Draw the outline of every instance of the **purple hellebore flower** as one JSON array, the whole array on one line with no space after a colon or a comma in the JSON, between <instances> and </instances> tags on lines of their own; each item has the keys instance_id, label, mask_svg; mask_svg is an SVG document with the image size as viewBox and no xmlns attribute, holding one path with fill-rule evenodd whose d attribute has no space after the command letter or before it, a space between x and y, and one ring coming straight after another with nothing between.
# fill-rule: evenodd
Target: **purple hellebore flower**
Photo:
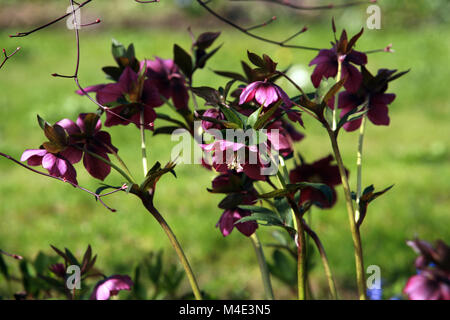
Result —
<instances>
[{"instance_id":1,"label":"purple hellebore flower","mask_svg":"<svg viewBox=\"0 0 450 320\"><path fill-rule=\"evenodd\" d=\"M320 83L323 78L335 77L338 72L338 62L341 61L341 78L343 79L347 77L344 87L350 92L354 92L358 90L362 80L362 76L358 69L353 64L361 66L367 64L367 57L364 53L354 50L353 47L362 32L353 37L349 42L347 39L347 35L344 29L339 41L330 49L324 49L320 50L317 56L310 62L309 66L316 65L316 66L311 76L311 80L315 88L319 87Z\"/></svg>"},{"instance_id":2,"label":"purple hellebore flower","mask_svg":"<svg viewBox=\"0 0 450 320\"><path fill-rule=\"evenodd\" d=\"M232 231L235 226L242 234L248 237L252 235L256 230L258 228L258 224L254 221L249 221L241 223L235 224L236 222L244 217L251 215L250 211L238 208L233 209L229 209L224 211L217 224L216 227L219 227L221 232L224 237L228 236Z\"/></svg>"},{"instance_id":3,"label":"purple hellebore flower","mask_svg":"<svg viewBox=\"0 0 450 320\"><path fill-rule=\"evenodd\" d=\"M96 98L99 103L104 105L125 100L130 103L118 105L110 109L111 112L107 112L106 117L105 126L123 125L127 125L132 121L138 128L140 124L140 112L144 109L144 123L148 129L152 129L152 123L156 118L156 114L153 108L163 105L163 102L160 97L157 89L149 79L144 80L130 67L126 67L122 73L117 83L103 84L88 87L84 90L87 92L97 92ZM76 92L82 96L84 94L80 89ZM145 61L143 61L141 68L145 67Z\"/></svg>"},{"instance_id":4,"label":"purple hellebore flower","mask_svg":"<svg viewBox=\"0 0 450 320\"><path fill-rule=\"evenodd\" d=\"M248 237L252 235L256 230L258 228L258 224L254 221L249 221L236 224L236 222L244 217L251 215L251 211L238 208L231 208L224 211L216 225L220 230L223 236L225 237L229 235L235 227L243 234ZM247 205L251 205L256 202L257 198L253 193L246 193L243 199L241 204ZM214 180L213 183L214 186Z\"/></svg>"},{"instance_id":5,"label":"purple hellebore flower","mask_svg":"<svg viewBox=\"0 0 450 320\"><path fill-rule=\"evenodd\" d=\"M117 295L119 291L124 290L130 290L134 284L130 277L126 275L113 275L97 283L94 289L90 298L92 300L108 300L112 296Z\"/></svg>"},{"instance_id":6,"label":"purple hellebore flower","mask_svg":"<svg viewBox=\"0 0 450 320\"><path fill-rule=\"evenodd\" d=\"M292 103L287 95L280 87L275 84L265 81L257 81L251 83L244 88L240 96L239 104L241 105L249 102L255 99L258 103L264 107L266 107L273 103L279 101L281 98L287 107L291 107Z\"/></svg>"},{"instance_id":7,"label":"purple hellebore flower","mask_svg":"<svg viewBox=\"0 0 450 320\"><path fill-rule=\"evenodd\" d=\"M261 161L257 146L246 146L245 144L224 140L217 140L210 144L204 144L200 145L203 150L213 153L212 160L213 161L212 166L217 172L226 173L230 170L234 170L239 173L243 172L252 179L257 180L266 180L265 176L261 174L261 170L264 166Z\"/></svg>"},{"instance_id":8,"label":"purple hellebore flower","mask_svg":"<svg viewBox=\"0 0 450 320\"><path fill-rule=\"evenodd\" d=\"M368 119L375 125L389 125L390 121L388 114L388 105L392 103L397 95L394 94L376 93L369 96L367 107L368 110L367 115ZM365 102L356 94L346 91L339 93L338 102L338 108L342 109L340 116L341 118ZM343 127L347 131L353 131L358 129L361 125L362 121L362 117L352 121L346 122Z\"/></svg>"},{"instance_id":9,"label":"purple hellebore flower","mask_svg":"<svg viewBox=\"0 0 450 320\"><path fill-rule=\"evenodd\" d=\"M76 123L69 119L64 119L58 122L57 124L64 128L69 135L69 141L74 144L95 154L96 154L109 161L108 153L117 153L118 149L113 146L111 142L111 137L109 133L105 131L101 131L101 119L95 114L82 114L77 117ZM104 162L94 157L88 153L84 151L83 163L87 171L94 177L103 181L109 174L111 170L110 166ZM82 152L81 150L75 149L79 153L79 157L81 160Z\"/></svg>"},{"instance_id":10,"label":"purple hellebore flower","mask_svg":"<svg viewBox=\"0 0 450 320\"><path fill-rule=\"evenodd\" d=\"M78 184L76 177L77 176L76 171L72 164L80 161L81 157L74 148L68 147L63 151L55 154L49 152L45 149L28 149L24 151L21 157L21 161L27 161L27 164L31 166L37 166L41 165L48 170L49 174L55 177L62 178L75 184Z\"/></svg>"},{"instance_id":11,"label":"purple hellebore flower","mask_svg":"<svg viewBox=\"0 0 450 320\"><path fill-rule=\"evenodd\" d=\"M364 67L361 67L363 79L360 88L355 92L344 91L339 94L338 101L338 108L342 109L340 116L343 117L349 112L365 103L367 104L363 107L367 109L367 117L374 125L389 125L390 121L388 114L388 105L392 103L396 96L395 94L385 93L388 88L388 83L398 78L407 73L407 71L396 74L396 70L380 69L376 76L371 75L369 71ZM359 128L363 119L361 118L344 123L344 129L348 131L353 131Z\"/></svg>"},{"instance_id":12,"label":"purple hellebore flower","mask_svg":"<svg viewBox=\"0 0 450 320\"><path fill-rule=\"evenodd\" d=\"M213 108L206 110L202 115L202 116L219 120L226 120L225 117L221 111L217 109ZM202 127L205 131L211 129L221 129L223 128L220 124L216 123L206 120L202 120Z\"/></svg>"},{"instance_id":13,"label":"purple hellebore flower","mask_svg":"<svg viewBox=\"0 0 450 320\"><path fill-rule=\"evenodd\" d=\"M330 208L336 203L336 193L334 186L341 184L341 180L339 170L337 165L330 165L333 160L333 156L330 155L311 164L304 163L290 171L290 175L289 175L291 183L302 182L324 183L330 187L332 191L332 202L330 203L323 193L319 190L309 187L301 190L299 202L301 205L309 201L318 204L323 208Z\"/></svg>"},{"instance_id":14,"label":"purple hellebore flower","mask_svg":"<svg viewBox=\"0 0 450 320\"><path fill-rule=\"evenodd\" d=\"M54 273L55 275L59 277L64 278L66 274L66 269L64 265L65 264L59 263L55 263L57 264L53 264L49 267L50 271Z\"/></svg>"},{"instance_id":15,"label":"purple hellebore flower","mask_svg":"<svg viewBox=\"0 0 450 320\"><path fill-rule=\"evenodd\" d=\"M448 274L446 281L439 280L429 271L422 271L420 274L412 276L408 281L403 291L407 295L410 300L450 300L450 279Z\"/></svg>"},{"instance_id":16,"label":"purple hellebore flower","mask_svg":"<svg viewBox=\"0 0 450 320\"><path fill-rule=\"evenodd\" d=\"M151 82L166 99L172 98L175 107L179 110L188 108L189 95L185 83L186 82L184 77L180 72L178 67L172 59L162 59L156 56L154 60L148 60L145 62L147 71L146 74Z\"/></svg>"}]
</instances>

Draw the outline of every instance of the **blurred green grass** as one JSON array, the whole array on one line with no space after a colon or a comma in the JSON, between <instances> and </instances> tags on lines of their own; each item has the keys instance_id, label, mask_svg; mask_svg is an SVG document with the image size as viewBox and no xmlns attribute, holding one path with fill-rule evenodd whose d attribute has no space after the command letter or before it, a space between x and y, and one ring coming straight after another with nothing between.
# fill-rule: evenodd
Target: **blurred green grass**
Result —
<instances>
[{"instance_id":1,"label":"blurred green grass","mask_svg":"<svg viewBox=\"0 0 450 320\"><path fill-rule=\"evenodd\" d=\"M369 56L369 69L375 71L379 68L412 69L409 74L391 85L389 91L397 94L397 98L390 108L391 126L385 127L369 126L366 133L363 185L373 184L379 189L395 184L391 191L371 205L362 230L366 265L380 265L387 297L400 292L409 275L414 272L413 261L415 255L404 242L416 236L432 241L438 238L450 240L449 221L450 161L448 128L450 94L446 84L450 75L448 67L450 31L444 24L412 30L394 29L366 32L358 45L359 49L381 48L392 41L396 54L377 53ZM117 209L117 213L109 212L88 195L63 184L40 177L2 158L0 162L0 248L25 256L34 256L40 249L50 253L49 244L71 248L80 255L89 243L99 255L98 264L106 273L129 272L146 252L162 248L174 256L166 237L152 217L142 209L137 199L120 193L107 198L107 203ZM38 147L44 137L36 122L36 113L53 123L65 117L75 119L78 113L96 110L95 106L86 99L74 94L75 86L72 80L52 78L51 73L69 74L73 72L75 53L72 33L54 28L21 39L7 39L10 30L0 30L0 47L13 48L23 46L21 52L8 62L0 73L0 150L19 158L24 149ZM222 298L238 297L263 298L263 291L255 256L249 240L236 231L224 239L215 227L222 211L216 207L222 196L208 194L206 189L214 175L197 165L182 165L177 168L177 179L167 175L159 182L155 203L177 235L197 275L201 288ZM93 29L82 32L80 79L83 86L105 82L100 67L114 63L110 54L111 37L125 44L134 42L138 58L171 57L173 42L188 48L191 40L185 31L152 28L147 30L114 29L98 31ZM343 297L353 297L350 290L354 289L354 262L352 245L342 193L338 193L340 202L331 210L313 212L313 227L322 238ZM238 70L247 50L270 54L282 68L292 64L301 65L311 71L307 65L315 52L289 50L262 43L226 28L219 41L225 44L210 62L209 67L216 70ZM108 128L122 157L137 177L141 174L138 130L133 126ZM305 115L307 138L296 146L309 162L330 153L330 145L321 127ZM165 135L148 138L150 161L168 162L173 142ZM332 37L328 25L315 25L297 41L313 46L327 47ZM356 133L340 136L344 160L351 171L351 183L355 186ZM207 68L198 73L195 85L223 86L227 80L216 76ZM313 274L316 296L325 296L326 283L318 262ZM267 30L268 37L285 38L295 26L281 24ZM87 176L78 164L80 184L94 190L100 184ZM295 296L282 284L274 279L275 291L278 297L291 298ZM259 233L264 243L270 240L270 229L260 228ZM118 186L124 181L112 173L106 182ZM272 249L266 249L266 256L270 259ZM351 33L357 31L358 26L351 26Z\"/></svg>"}]
</instances>

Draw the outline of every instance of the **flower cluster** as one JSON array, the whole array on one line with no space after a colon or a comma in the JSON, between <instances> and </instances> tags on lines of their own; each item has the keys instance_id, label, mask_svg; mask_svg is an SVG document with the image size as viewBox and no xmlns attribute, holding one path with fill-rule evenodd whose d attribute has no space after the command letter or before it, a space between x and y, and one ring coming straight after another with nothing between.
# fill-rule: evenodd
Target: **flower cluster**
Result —
<instances>
[{"instance_id":1,"label":"flower cluster","mask_svg":"<svg viewBox=\"0 0 450 320\"><path fill-rule=\"evenodd\" d=\"M441 240L437 241L435 247L424 241L417 239L413 241L408 241L408 245L414 249L419 255L414 263L417 270L417 274L411 277L404 288L404 292L410 300L450 300L450 247Z\"/></svg>"}]
</instances>

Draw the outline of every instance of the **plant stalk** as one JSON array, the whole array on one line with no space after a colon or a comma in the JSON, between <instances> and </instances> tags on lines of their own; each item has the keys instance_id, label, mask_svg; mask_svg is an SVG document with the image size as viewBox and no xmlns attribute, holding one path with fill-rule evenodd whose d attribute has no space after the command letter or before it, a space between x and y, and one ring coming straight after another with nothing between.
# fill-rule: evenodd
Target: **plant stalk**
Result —
<instances>
[{"instance_id":1,"label":"plant stalk","mask_svg":"<svg viewBox=\"0 0 450 320\"><path fill-rule=\"evenodd\" d=\"M356 200L355 221L359 221L360 217L359 205L362 192L362 161L363 147L365 128L366 118L365 114L362 119L361 125L360 128L358 144L357 157L357 186L356 193L357 191Z\"/></svg>"},{"instance_id":2,"label":"plant stalk","mask_svg":"<svg viewBox=\"0 0 450 320\"><path fill-rule=\"evenodd\" d=\"M147 175L148 171L147 159L146 150L145 136L144 119L144 110L142 109L140 113L140 132L141 142L142 158L142 162L144 174L144 178Z\"/></svg>"},{"instance_id":3,"label":"plant stalk","mask_svg":"<svg viewBox=\"0 0 450 320\"><path fill-rule=\"evenodd\" d=\"M366 288L364 272L363 255L360 233L355 220L355 215L351 195L347 174L342 159L337 141L335 132L331 129L327 123L324 123L331 141L332 147L339 170L341 180L344 190L349 222L353 241L355 257L356 271L358 291L360 300L366 300Z\"/></svg>"},{"instance_id":4,"label":"plant stalk","mask_svg":"<svg viewBox=\"0 0 450 320\"><path fill-rule=\"evenodd\" d=\"M259 266L264 287L266 299L269 300L275 300L274 296L270 276L270 274L265 258L262 245L256 233L250 236L251 241L255 250Z\"/></svg>"}]
</instances>

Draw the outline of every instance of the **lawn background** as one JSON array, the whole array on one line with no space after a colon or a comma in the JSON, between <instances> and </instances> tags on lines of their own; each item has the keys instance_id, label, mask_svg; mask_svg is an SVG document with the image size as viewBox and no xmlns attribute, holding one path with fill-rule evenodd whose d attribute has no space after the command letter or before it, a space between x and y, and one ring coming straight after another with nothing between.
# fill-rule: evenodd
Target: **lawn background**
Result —
<instances>
[{"instance_id":1,"label":"lawn background","mask_svg":"<svg viewBox=\"0 0 450 320\"><path fill-rule=\"evenodd\" d=\"M394 44L395 54L370 54L368 68L373 72L380 68L405 70L411 68L411 73L389 85L389 91L398 96L390 108L391 125L387 127L368 125L365 142L363 185L373 184L379 189L395 184L393 189L372 204L362 229L365 265L380 265L386 298L399 294L408 277L414 273L413 263L415 255L404 242L416 236L431 241L438 239L450 240L449 222L450 160L448 123L450 94L448 89L450 44L450 29L445 18L434 21L424 14L398 20L399 11L383 10L382 30L367 30L358 44L358 50L381 48L390 43ZM0 249L34 258L40 249L50 254L49 244L69 248L80 255L89 243L98 255L98 266L107 273L132 273L133 267L149 252L163 248L169 260L177 261L164 234L152 217L142 209L137 198L120 193L107 198L107 203L119 211L115 213L109 212L88 195L61 183L38 176L2 158L0 162ZM43 142L43 135L36 121L36 113L53 123L63 118L75 119L78 113L94 111L96 107L86 99L74 94L75 88L73 80L52 78L51 73L71 74L74 70L74 35L61 24L25 38L8 39L7 35L30 27L1 28L0 33L0 47L10 51L19 45L23 48L0 72L0 151L19 158L24 149L37 147ZM159 182L155 203L176 233L190 260L202 288L220 298L263 298L263 291L256 260L250 241L236 231L224 239L215 225L222 211L216 207L222 196L208 194L206 190L215 174L197 165L180 165L176 170L178 178L166 176ZM138 58L171 57L173 42L189 49L190 39L186 31L187 25L192 25L195 32L223 30L220 41L224 46L197 75L195 85L217 86L226 84L226 79L214 75L210 69L240 71L240 60L246 59L246 50L270 54L281 68L293 65L311 72L308 62L315 56L314 52L289 50L254 40L192 10L163 6L163 13L186 11L182 22L141 25L114 24L118 11L109 10L103 1L99 6L93 2L90 16L99 13L106 26L82 30L80 79L83 86L106 82L100 67L113 64L110 49L111 37L125 44L134 43ZM331 210L313 210L313 226L323 241L342 297L354 298L354 257L343 196L340 189L338 204ZM332 38L329 20L334 13L339 28L345 27L351 35L359 31L367 16L364 7L352 10L324 12L319 20L308 16L310 30L299 38L296 43L327 48ZM139 131L133 126L108 128L121 155L136 177L141 177ZM319 125L304 115L307 138L296 146L309 162L328 155L331 151L326 135ZM301 15L289 15L263 31L270 38L283 39L302 27ZM344 160L350 170L351 185L355 185L355 167L357 132L339 136ZM172 143L167 136L148 136L150 162L169 160ZM317 297L326 297L326 284L319 260L313 274L313 289ZM160 17L157 4L134 8L137 4L129 4L134 7L124 13ZM77 165L80 185L96 190L99 183L91 178ZM274 279L276 297L294 298L285 285ZM272 229L260 228L258 232L265 243L269 242ZM120 185L123 181L115 173L106 179L109 184ZM271 10L286 14L282 8L259 5L258 11ZM5 292L4 280L0 277L0 292ZM266 255L270 261L272 249L266 248ZM187 281L183 281L184 290L188 291Z\"/></svg>"}]
</instances>

